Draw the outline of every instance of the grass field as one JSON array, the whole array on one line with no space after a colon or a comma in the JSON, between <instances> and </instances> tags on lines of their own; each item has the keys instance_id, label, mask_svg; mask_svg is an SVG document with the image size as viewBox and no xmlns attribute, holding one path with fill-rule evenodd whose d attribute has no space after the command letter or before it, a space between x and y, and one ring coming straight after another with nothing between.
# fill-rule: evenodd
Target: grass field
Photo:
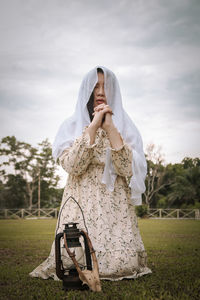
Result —
<instances>
[{"instance_id":1,"label":"grass field","mask_svg":"<svg viewBox=\"0 0 200 300\"><path fill-rule=\"evenodd\" d=\"M16 300L69 299L73 300L80 299L108 299L112 300L129 299L171 299L175 300L194 299L200 299L200 221L194 220L156 220L138 219L140 231L148 256L148 265L154 273L146 275L134 280L126 280L118 282L113 282L103 281L102 284L103 291L99 293L74 291L66 293L62 289L62 282L50 280L44 280L36 278L31 278L27 275L32 270L48 256L53 239L56 220L1 220L0 223L0 299L5 300Z\"/></svg>"}]
</instances>

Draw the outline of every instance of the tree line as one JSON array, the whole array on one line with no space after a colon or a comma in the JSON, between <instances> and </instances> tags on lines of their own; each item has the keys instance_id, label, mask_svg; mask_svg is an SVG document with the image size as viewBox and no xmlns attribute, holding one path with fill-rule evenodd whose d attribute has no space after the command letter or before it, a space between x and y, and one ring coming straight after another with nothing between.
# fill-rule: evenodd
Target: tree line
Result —
<instances>
[{"instance_id":1,"label":"tree line","mask_svg":"<svg viewBox=\"0 0 200 300\"><path fill-rule=\"evenodd\" d=\"M0 153L2 160L0 167L1 180L0 181L0 208L20 208L24 207L29 208L39 207L57 207L59 204L63 189L58 189L58 183L60 179L57 173L57 166L51 154L51 145L47 139L43 141L36 147L24 142L18 141L15 136L7 136L2 139L0 145Z\"/></svg>"},{"instance_id":2,"label":"tree line","mask_svg":"<svg viewBox=\"0 0 200 300\"><path fill-rule=\"evenodd\" d=\"M147 146L146 153L147 164L148 168L146 180L146 190L144 194L144 202L148 207L157 208L200 208L200 158L194 158L186 157L179 163L170 163L166 165L164 163L164 159L160 148L156 148L155 144L151 144Z\"/></svg>"},{"instance_id":3,"label":"tree line","mask_svg":"<svg viewBox=\"0 0 200 300\"><path fill-rule=\"evenodd\" d=\"M15 136L8 136L3 138L0 143L0 154L1 158L0 169L1 178L0 181L0 208L22 208L59 207L64 189L58 187L60 178L57 172L58 167L52 156L51 145L47 138L36 147L24 142L18 141ZM147 164L148 168L146 180L146 190L143 196L143 204L153 208L200 208L200 203L199 199L200 191L200 158L194 158L186 157L179 163L171 164L164 164L163 156L160 149L153 144L147 145L146 154Z\"/></svg>"}]
</instances>

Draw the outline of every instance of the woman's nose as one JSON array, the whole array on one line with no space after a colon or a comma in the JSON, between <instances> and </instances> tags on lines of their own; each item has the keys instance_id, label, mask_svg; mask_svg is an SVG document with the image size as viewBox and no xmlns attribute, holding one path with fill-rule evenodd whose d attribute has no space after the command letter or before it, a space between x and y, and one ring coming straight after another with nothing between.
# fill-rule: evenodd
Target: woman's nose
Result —
<instances>
[{"instance_id":1,"label":"woman's nose","mask_svg":"<svg viewBox=\"0 0 200 300\"><path fill-rule=\"evenodd\" d=\"M100 95L104 95L104 87L102 86L100 86L98 90L98 94Z\"/></svg>"}]
</instances>

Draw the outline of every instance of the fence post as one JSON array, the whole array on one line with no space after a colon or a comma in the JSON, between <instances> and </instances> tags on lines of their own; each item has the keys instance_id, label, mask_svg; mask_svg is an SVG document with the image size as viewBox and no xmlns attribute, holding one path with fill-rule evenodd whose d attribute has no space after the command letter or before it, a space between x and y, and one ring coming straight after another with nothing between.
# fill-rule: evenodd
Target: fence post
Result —
<instances>
[{"instance_id":1,"label":"fence post","mask_svg":"<svg viewBox=\"0 0 200 300\"><path fill-rule=\"evenodd\" d=\"M162 209L159 209L159 218L162 218Z\"/></svg>"},{"instance_id":2,"label":"fence post","mask_svg":"<svg viewBox=\"0 0 200 300\"><path fill-rule=\"evenodd\" d=\"M21 209L21 218L24 218L24 209Z\"/></svg>"},{"instance_id":3,"label":"fence post","mask_svg":"<svg viewBox=\"0 0 200 300\"><path fill-rule=\"evenodd\" d=\"M4 211L4 215L7 220L8 214L8 209L5 209Z\"/></svg>"},{"instance_id":4,"label":"fence post","mask_svg":"<svg viewBox=\"0 0 200 300\"><path fill-rule=\"evenodd\" d=\"M177 209L177 216L178 220L179 218L180 214L179 216L180 210L181 209Z\"/></svg>"},{"instance_id":5,"label":"fence post","mask_svg":"<svg viewBox=\"0 0 200 300\"><path fill-rule=\"evenodd\" d=\"M200 217L200 213L199 209L195 209L195 219L199 219Z\"/></svg>"}]
</instances>

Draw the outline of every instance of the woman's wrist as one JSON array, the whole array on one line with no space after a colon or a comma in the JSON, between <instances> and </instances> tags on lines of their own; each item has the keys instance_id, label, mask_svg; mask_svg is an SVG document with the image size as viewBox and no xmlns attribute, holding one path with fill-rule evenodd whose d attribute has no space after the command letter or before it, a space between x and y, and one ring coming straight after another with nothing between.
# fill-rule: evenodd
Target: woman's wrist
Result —
<instances>
[{"instance_id":1,"label":"woman's wrist","mask_svg":"<svg viewBox=\"0 0 200 300\"><path fill-rule=\"evenodd\" d=\"M112 133L117 131L118 132L115 126L113 125L115 124L110 124L107 126L105 126L105 131L107 132L108 136L112 134Z\"/></svg>"},{"instance_id":2,"label":"woman's wrist","mask_svg":"<svg viewBox=\"0 0 200 300\"><path fill-rule=\"evenodd\" d=\"M90 137L90 145L94 144L95 140L95 138L96 132L98 128L91 123L88 127L86 131L86 133L88 133Z\"/></svg>"},{"instance_id":3,"label":"woman's wrist","mask_svg":"<svg viewBox=\"0 0 200 300\"><path fill-rule=\"evenodd\" d=\"M91 125L88 126L88 130L89 129L94 132L96 132L98 128L98 125L97 124L93 124L93 122L89 124Z\"/></svg>"},{"instance_id":4,"label":"woman's wrist","mask_svg":"<svg viewBox=\"0 0 200 300\"><path fill-rule=\"evenodd\" d=\"M108 137L110 141L111 147L114 149L119 149L123 144L123 142L121 136L118 131L116 127L115 128L114 124L110 126L109 126L107 130L106 130Z\"/></svg>"}]
</instances>

